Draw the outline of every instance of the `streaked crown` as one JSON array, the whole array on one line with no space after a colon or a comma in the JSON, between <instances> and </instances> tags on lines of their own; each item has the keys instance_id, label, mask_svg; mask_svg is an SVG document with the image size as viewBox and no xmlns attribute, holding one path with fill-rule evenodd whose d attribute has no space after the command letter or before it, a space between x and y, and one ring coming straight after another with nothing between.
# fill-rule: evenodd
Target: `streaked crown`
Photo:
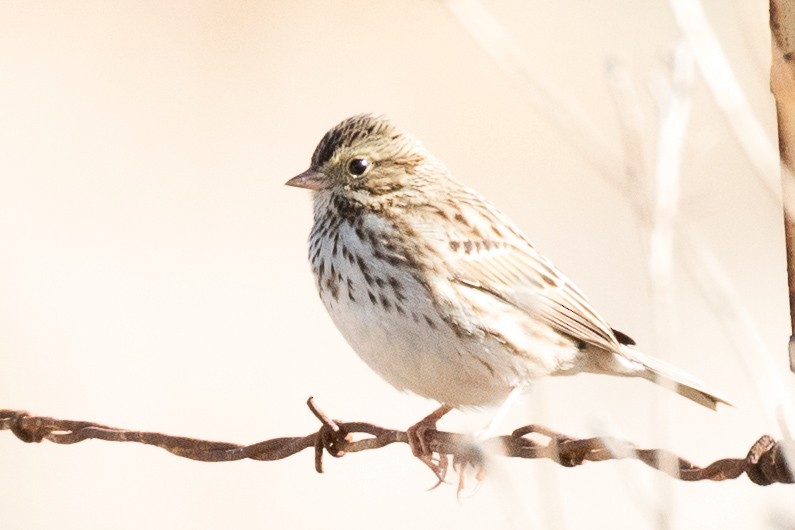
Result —
<instances>
[{"instance_id":1,"label":"streaked crown","mask_svg":"<svg viewBox=\"0 0 795 530\"><path fill-rule=\"evenodd\" d=\"M312 166L319 168L326 164L336 153L350 150L364 143L377 145L381 144L409 142L413 144L419 143L414 139L399 129L384 116L377 116L370 114L361 114L345 119L328 131L323 137L316 148L312 157Z\"/></svg>"}]
</instances>

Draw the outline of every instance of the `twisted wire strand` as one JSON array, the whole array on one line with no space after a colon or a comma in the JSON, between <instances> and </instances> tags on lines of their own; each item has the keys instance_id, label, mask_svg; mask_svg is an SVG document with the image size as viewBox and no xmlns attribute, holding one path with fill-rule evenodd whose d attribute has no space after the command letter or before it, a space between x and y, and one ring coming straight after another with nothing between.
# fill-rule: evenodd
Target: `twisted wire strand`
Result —
<instances>
[{"instance_id":1,"label":"twisted wire strand","mask_svg":"<svg viewBox=\"0 0 795 530\"><path fill-rule=\"evenodd\" d=\"M498 436L475 444L473 438L467 435L433 430L427 432L427 440L432 451L438 454L445 470L450 459L455 467L462 464L483 468L485 454L495 454L509 457L530 459L545 458L568 468L586 463L631 458L684 481L720 481L739 478L743 473L756 484L795 483L795 475L786 462L783 443L765 434L757 440L744 458L729 458L717 460L706 466L700 467L664 449L643 449L628 441L609 437L578 439L561 434L540 425L527 425L506 436ZM376 449L395 443L409 443L406 431L390 429L364 422L341 422L331 419L309 398L307 405L321 423L319 430L306 436L274 438L249 445L212 441L152 432L129 430L86 421L67 420L32 415L25 411L0 409L0 430L9 430L25 443L37 443L45 440L57 444L72 444L91 439L119 442L132 442L159 447L177 456L205 462L225 462L246 459L269 461L284 459L308 448L314 448L316 472L323 473L323 455L327 453L334 457L357 452ZM671 460L678 463L675 470L661 464ZM537 442L529 436L544 439Z\"/></svg>"}]
</instances>

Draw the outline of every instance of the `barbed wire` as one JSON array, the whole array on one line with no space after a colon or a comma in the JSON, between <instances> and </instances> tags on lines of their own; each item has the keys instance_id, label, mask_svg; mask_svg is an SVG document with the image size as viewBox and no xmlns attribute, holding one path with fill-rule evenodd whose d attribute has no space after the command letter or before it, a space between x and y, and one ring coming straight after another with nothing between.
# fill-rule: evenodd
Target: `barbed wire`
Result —
<instances>
[{"instance_id":1,"label":"barbed wire","mask_svg":"<svg viewBox=\"0 0 795 530\"><path fill-rule=\"evenodd\" d=\"M591 462L631 458L684 481L712 480L719 481L734 479L746 474L751 481L759 485L778 483L795 483L795 478L784 457L783 443L765 434L754 443L745 458L718 460L702 468L664 449L641 449L629 441L610 437L575 439L539 425L527 425L506 436L499 436L476 443L470 435L431 430L427 431L427 441L431 450L439 455L442 481L452 459L453 466L468 465L482 469L486 453L527 459L546 458L568 468ZM37 443L45 440L58 444L72 444L91 439L119 442L132 442L159 447L179 457L208 462L222 462L246 459L269 461L284 459L308 448L315 449L315 470L322 474L324 452L336 457L351 453L381 448L394 443L409 443L406 432L385 428L364 422L341 422L330 419L309 397L307 405L321 423L319 430L306 436L277 438L248 445L211 441L152 432L128 430L86 421L67 420L33 415L20 410L0 410L0 430L9 430L25 443ZM530 439L531 435L545 438L541 442ZM367 436L356 440L358 434Z\"/></svg>"}]
</instances>

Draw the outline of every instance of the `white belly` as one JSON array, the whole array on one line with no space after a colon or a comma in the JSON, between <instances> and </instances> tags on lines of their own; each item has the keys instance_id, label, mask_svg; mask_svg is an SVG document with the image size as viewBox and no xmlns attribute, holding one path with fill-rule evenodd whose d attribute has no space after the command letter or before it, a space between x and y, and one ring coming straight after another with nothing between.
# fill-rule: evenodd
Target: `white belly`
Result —
<instances>
[{"instance_id":1,"label":"white belly","mask_svg":"<svg viewBox=\"0 0 795 530\"><path fill-rule=\"evenodd\" d=\"M356 353L376 372L393 386L454 406L480 406L501 402L513 387L526 385L531 379L550 373L555 367L542 356L525 354L540 346L531 344L532 339L520 333L507 333L520 336L519 353L515 347L506 348L504 338L481 332L478 325L471 325L472 332L463 333L460 327L452 326L442 318L431 300L427 289L410 271L375 257L369 242L364 245L350 224L342 223L336 253L332 241L320 246L312 260L321 298L336 325ZM495 308L497 319L511 324L512 315L499 313L506 310L504 306ZM363 228L382 232L386 227L366 225L379 222L375 217L369 217ZM460 319L470 319L474 316L464 309Z\"/></svg>"}]
</instances>

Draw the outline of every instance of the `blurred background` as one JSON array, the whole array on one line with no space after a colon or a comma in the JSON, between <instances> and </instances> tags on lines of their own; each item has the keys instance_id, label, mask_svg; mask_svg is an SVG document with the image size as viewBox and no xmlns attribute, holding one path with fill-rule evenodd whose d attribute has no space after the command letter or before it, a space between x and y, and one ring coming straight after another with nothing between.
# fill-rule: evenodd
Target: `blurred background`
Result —
<instances>
[{"instance_id":1,"label":"blurred background","mask_svg":"<svg viewBox=\"0 0 795 530\"><path fill-rule=\"evenodd\" d=\"M759 123L761 153L745 150L705 79L699 53L686 97L690 111L680 162L681 179L671 282L672 319L659 310L650 278L647 220L674 49L680 49L688 15L678 0L545 2L516 0L367 2L244 1L36 2L5 0L0 12L0 407L172 434L243 443L313 432L318 424L304 404L310 394L334 418L405 429L437 404L393 390L362 363L339 335L317 297L306 257L311 215L311 195L282 184L306 168L315 145L327 129L355 112L384 113L418 137L463 181L478 189L514 219L532 241L579 285L611 324L634 337L640 347L687 370L739 404L713 413L643 381L587 376L541 381L506 420L503 431L536 422L573 436L616 435L648 447L665 447L699 464L744 455L760 434L781 435L775 408L792 389L785 348L789 336L782 217L764 150L776 146L775 109L768 87L770 43L765 0L703 0L701 7L747 100L740 103ZM299 528L342 523L349 527L419 528L793 528L792 486L758 487L745 478L721 483L682 483L633 461L595 463L569 470L547 461L497 459L487 481L457 502L453 485L427 492L436 480L403 444L326 461L326 474L315 474L311 450L278 462L201 463L181 459L153 447L91 441L72 446L26 445L7 432L0 434L0 510L3 528ZM488 413L454 412L439 425L447 430L475 431L488 421Z\"/></svg>"}]
</instances>

